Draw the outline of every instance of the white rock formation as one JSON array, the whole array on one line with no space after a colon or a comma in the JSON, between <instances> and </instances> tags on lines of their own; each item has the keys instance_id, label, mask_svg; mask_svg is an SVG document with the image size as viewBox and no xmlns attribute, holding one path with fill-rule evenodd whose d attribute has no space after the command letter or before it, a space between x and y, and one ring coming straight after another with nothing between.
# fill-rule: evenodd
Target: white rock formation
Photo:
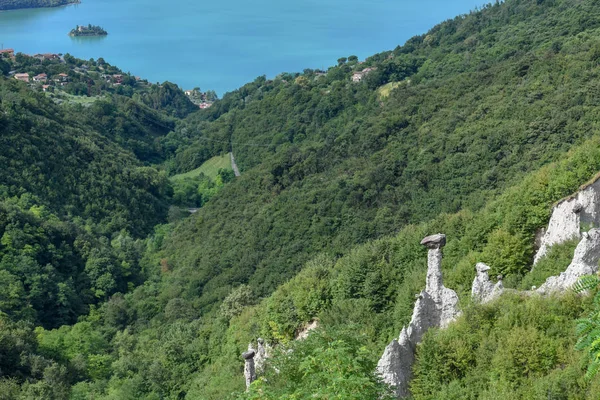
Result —
<instances>
[{"instance_id":1,"label":"white rock formation","mask_svg":"<svg viewBox=\"0 0 600 400\"><path fill-rule=\"evenodd\" d=\"M477 273L472 285L472 298L479 303L486 303L500 296L504 290L504 289L500 275L497 283L493 284L490 280L488 274L490 267L483 263L478 263L476 266Z\"/></svg>"},{"instance_id":2,"label":"white rock formation","mask_svg":"<svg viewBox=\"0 0 600 400\"><path fill-rule=\"evenodd\" d=\"M254 358L256 353L255 351L251 349L243 353L242 356L245 361L244 373L246 384L247 391L248 390L252 382L256 380L256 374Z\"/></svg>"},{"instance_id":3,"label":"white rock formation","mask_svg":"<svg viewBox=\"0 0 600 400\"><path fill-rule=\"evenodd\" d=\"M534 258L534 265L546 254L552 245L559 244L574 238L581 238L580 232L582 225L600 226L600 179L596 181L582 189L577 194L566 199L560 202L555 206L547 229L541 241L540 247Z\"/></svg>"},{"instance_id":4,"label":"white rock formation","mask_svg":"<svg viewBox=\"0 0 600 400\"><path fill-rule=\"evenodd\" d=\"M548 293L568 290L583 276L596 274L598 271L598 263L600 259L600 229L592 229L588 232L582 234L582 238L575 251L573 259L567 269L558 276L549 277L543 285L536 290L540 293Z\"/></svg>"},{"instance_id":5,"label":"white rock formation","mask_svg":"<svg viewBox=\"0 0 600 400\"><path fill-rule=\"evenodd\" d=\"M439 327L444 328L460 314L458 307L458 296L453 290L446 288L443 284L441 268L442 254L442 248L446 242L446 237L442 233L424 238L421 243L428 248L428 265L426 287L419 295L415 305L409 326L402 329L398 340L394 339L386 348L377 366L377 371L384 381L394 388L395 395L399 398L407 397L409 393L408 385L412 376L412 365L414 361L416 347L427 330L433 327Z\"/></svg>"},{"instance_id":6,"label":"white rock formation","mask_svg":"<svg viewBox=\"0 0 600 400\"><path fill-rule=\"evenodd\" d=\"M377 366L377 371L382 377L385 382L393 386L395 395L399 398L409 396L408 385L412 376L412 365L414 361L415 350L406 336L405 328L403 329L404 337L401 335L399 340L394 339L386 348Z\"/></svg>"},{"instance_id":7,"label":"white rock formation","mask_svg":"<svg viewBox=\"0 0 600 400\"><path fill-rule=\"evenodd\" d=\"M311 322L306 326L299 332L297 334L295 337L295 340L305 340L309 336L311 332L318 328L319 326L318 320L315 320Z\"/></svg>"},{"instance_id":8,"label":"white rock formation","mask_svg":"<svg viewBox=\"0 0 600 400\"><path fill-rule=\"evenodd\" d=\"M270 355L270 347L266 344L262 338L257 338L257 349L256 354L254 358L256 374L260 375L264 373L266 366L266 361Z\"/></svg>"}]
</instances>

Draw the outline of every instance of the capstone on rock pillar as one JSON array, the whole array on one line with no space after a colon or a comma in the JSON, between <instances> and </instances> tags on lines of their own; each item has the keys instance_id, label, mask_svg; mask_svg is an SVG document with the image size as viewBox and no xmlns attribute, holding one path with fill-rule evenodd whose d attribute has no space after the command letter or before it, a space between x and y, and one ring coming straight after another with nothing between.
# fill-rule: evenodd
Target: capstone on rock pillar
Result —
<instances>
[{"instance_id":1,"label":"capstone on rock pillar","mask_svg":"<svg viewBox=\"0 0 600 400\"><path fill-rule=\"evenodd\" d=\"M421 242L421 244L428 248L428 265L426 285L425 291L433 296L439 292L443 286L442 272L441 268L442 258L442 249L446 243L446 236L443 234L435 234L437 235L426 236Z\"/></svg>"},{"instance_id":2,"label":"capstone on rock pillar","mask_svg":"<svg viewBox=\"0 0 600 400\"><path fill-rule=\"evenodd\" d=\"M246 384L247 391L248 390L252 382L256 380L256 374L254 358L256 354L254 350L249 350L241 354L245 361L244 373Z\"/></svg>"}]
</instances>

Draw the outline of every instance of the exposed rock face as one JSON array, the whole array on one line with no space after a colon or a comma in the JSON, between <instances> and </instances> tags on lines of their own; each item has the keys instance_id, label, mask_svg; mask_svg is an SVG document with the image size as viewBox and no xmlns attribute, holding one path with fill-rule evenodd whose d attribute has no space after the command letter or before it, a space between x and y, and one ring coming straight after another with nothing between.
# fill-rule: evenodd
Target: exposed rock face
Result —
<instances>
[{"instance_id":1,"label":"exposed rock face","mask_svg":"<svg viewBox=\"0 0 600 400\"><path fill-rule=\"evenodd\" d=\"M311 332L318 328L319 324L317 320L314 320L306 326L299 332L297 334L295 338L295 340L305 340L309 336Z\"/></svg>"},{"instance_id":2,"label":"exposed rock face","mask_svg":"<svg viewBox=\"0 0 600 400\"><path fill-rule=\"evenodd\" d=\"M552 245L559 244L574 238L581 238L580 234L581 226L589 224L596 226L600 225L600 180L597 180L580 191L575 195L559 203L555 206L547 229L541 241L540 247L534 258L534 265L546 254Z\"/></svg>"},{"instance_id":3,"label":"exposed rock face","mask_svg":"<svg viewBox=\"0 0 600 400\"><path fill-rule=\"evenodd\" d=\"M245 361L244 374L246 382L246 388L248 389L252 382L256 380L256 374L254 356L255 358L256 353L254 350L250 350L243 353L242 356Z\"/></svg>"},{"instance_id":4,"label":"exposed rock face","mask_svg":"<svg viewBox=\"0 0 600 400\"><path fill-rule=\"evenodd\" d=\"M257 338L257 349L256 354L254 359L255 365L256 374L258 375L264 373L266 365L266 361L269 356L269 349L262 338Z\"/></svg>"},{"instance_id":5,"label":"exposed rock face","mask_svg":"<svg viewBox=\"0 0 600 400\"><path fill-rule=\"evenodd\" d=\"M549 277L543 285L536 290L540 293L549 293L559 291L564 291L570 289L582 276L596 274L598 271L598 262L600 259L600 229L593 229L588 232L582 234L582 238L575 251L573 259L566 271L557 276Z\"/></svg>"},{"instance_id":6,"label":"exposed rock face","mask_svg":"<svg viewBox=\"0 0 600 400\"><path fill-rule=\"evenodd\" d=\"M415 350L410 343L407 337L403 339L401 334L400 340L402 343L395 339L387 346L377 366L377 372L381 375L385 382L393 386L395 395L399 398L408 396L408 384L412 376L412 365L414 361Z\"/></svg>"},{"instance_id":7,"label":"exposed rock face","mask_svg":"<svg viewBox=\"0 0 600 400\"><path fill-rule=\"evenodd\" d=\"M378 363L377 370L385 382L394 387L395 395L400 399L409 395L408 385L412 375L412 365L414 361L416 347L427 330L433 327L439 327L444 328L460 314L458 307L458 296L453 290L446 288L443 284L441 268L442 254L442 248L446 242L446 237L442 233L424 238L421 243L428 248L428 265L426 287L419 295L414 308L412 318L409 326L402 329L398 340L394 339L386 348L383 355Z\"/></svg>"},{"instance_id":8,"label":"exposed rock face","mask_svg":"<svg viewBox=\"0 0 600 400\"><path fill-rule=\"evenodd\" d=\"M498 277L498 282L494 285L490 280L488 274L490 267L483 263L478 263L476 266L477 273L472 286L472 298L479 303L486 303L500 296L504 290L502 282L501 276Z\"/></svg>"}]
</instances>

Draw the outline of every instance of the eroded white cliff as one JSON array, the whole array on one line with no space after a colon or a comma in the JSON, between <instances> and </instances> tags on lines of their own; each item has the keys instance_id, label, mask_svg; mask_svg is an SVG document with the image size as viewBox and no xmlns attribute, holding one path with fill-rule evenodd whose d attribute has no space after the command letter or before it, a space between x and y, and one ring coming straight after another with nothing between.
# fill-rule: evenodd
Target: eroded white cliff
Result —
<instances>
[{"instance_id":1,"label":"eroded white cliff","mask_svg":"<svg viewBox=\"0 0 600 400\"><path fill-rule=\"evenodd\" d=\"M546 255L551 246L562 243L575 238L580 238L582 227L600 226L600 179L585 187L576 194L560 202L554 207L550 221L544 235L541 240L540 246L534 258L534 265L544 256Z\"/></svg>"},{"instance_id":2,"label":"eroded white cliff","mask_svg":"<svg viewBox=\"0 0 600 400\"><path fill-rule=\"evenodd\" d=\"M582 238L575 251L573 259L567 269L558 276L549 277L543 285L537 289L537 293L548 293L568 290L583 276L596 274L598 271L598 263L600 259L600 229L591 229L590 231L582 234Z\"/></svg>"}]
</instances>

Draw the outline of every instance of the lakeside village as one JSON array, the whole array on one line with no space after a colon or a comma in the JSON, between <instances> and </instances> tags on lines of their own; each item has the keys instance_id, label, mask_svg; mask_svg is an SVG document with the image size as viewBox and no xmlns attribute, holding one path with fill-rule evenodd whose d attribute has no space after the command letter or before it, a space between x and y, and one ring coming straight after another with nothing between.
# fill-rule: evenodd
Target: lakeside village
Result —
<instances>
[{"instance_id":1,"label":"lakeside village","mask_svg":"<svg viewBox=\"0 0 600 400\"><path fill-rule=\"evenodd\" d=\"M63 55L50 53L30 55L15 53L14 49L0 49L0 66L8 64L7 74L17 80L27 83L31 87L48 94L57 102L65 101L64 97L73 96L85 96L89 97L100 96L107 91L122 95L131 96L135 89L141 89L154 85L145 79L126 73L107 63L101 57L97 60L80 60L68 54ZM217 98L213 91L202 92L198 88L184 91L190 101L202 109L209 108Z\"/></svg>"}]
</instances>

